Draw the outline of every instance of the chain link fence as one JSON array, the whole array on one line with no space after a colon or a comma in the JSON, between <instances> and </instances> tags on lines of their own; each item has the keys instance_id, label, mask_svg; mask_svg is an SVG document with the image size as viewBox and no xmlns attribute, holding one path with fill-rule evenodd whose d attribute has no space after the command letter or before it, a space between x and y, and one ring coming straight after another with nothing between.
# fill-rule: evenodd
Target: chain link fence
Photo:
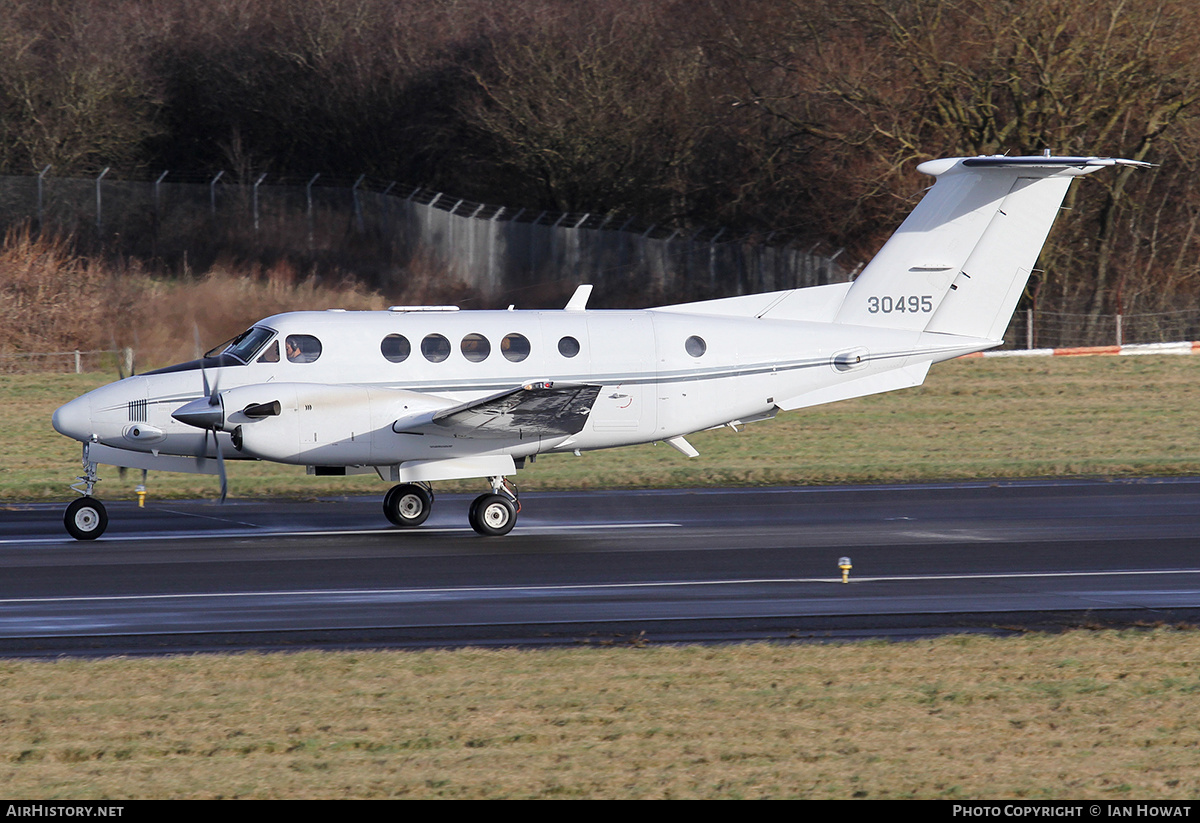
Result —
<instances>
[{"instance_id":1,"label":"chain link fence","mask_svg":"<svg viewBox=\"0 0 1200 823\"><path fill-rule=\"evenodd\" d=\"M627 297L631 306L664 294L676 299L699 299L846 281L851 275L837 257L787 243L782 236L736 237L723 229L689 231L644 223L619 214L569 213L509 208L464 200L440 192L359 178L352 183L315 176L297 183L273 182L264 174L249 182L234 182L221 172L208 179L181 181L164 172L152 181L114 180L104 173L91 180L51 177L44 173L36 177L0 176L0 226L29 221L37 228L72 236L86 250L110 250L175 269L202 271L220 259L268 264L286 259L304 270L341 271L388 292L401 292L413 277L437 276L495 298L541 286L567 294L579 283L593 283L599 293Z\"/></svg>"},{"instance_id":2,"label":"chain link fence","mask_svg":"<svg viewBox=\"0 0 1200 823\"><path fill-rule=\"evenodd\" d=\"M1005 348L1024 349L1124 345L1192 341L1200 340L1200 310L1189 309L1169 312L1108 315L1097 315L1019 310L1014 316L1005 335Z\"/></svg>"}]
</instances>

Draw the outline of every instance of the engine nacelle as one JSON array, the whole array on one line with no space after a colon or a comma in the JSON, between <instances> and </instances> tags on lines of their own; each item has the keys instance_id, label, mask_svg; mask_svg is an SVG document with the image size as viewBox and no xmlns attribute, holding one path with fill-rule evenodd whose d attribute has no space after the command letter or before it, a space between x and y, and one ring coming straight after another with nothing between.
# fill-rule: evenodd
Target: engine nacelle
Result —
<instances>
[{"instance_id":1,"label":"engine nacelle","mask_svg":"<svg viewBox=\"0 0 1200 823\"><path fill-rule=\"evenodd\" d=\"M391 429L392 423L399 418L440 408L431 405L429 396L402 390L371 388L363 386L296 383L265 383L224 390L219 395L225 413L221 429L230 433L241 452L248 457L300 465L370 465L395 463L398 436Z\"/></svg>"}]
</instances>

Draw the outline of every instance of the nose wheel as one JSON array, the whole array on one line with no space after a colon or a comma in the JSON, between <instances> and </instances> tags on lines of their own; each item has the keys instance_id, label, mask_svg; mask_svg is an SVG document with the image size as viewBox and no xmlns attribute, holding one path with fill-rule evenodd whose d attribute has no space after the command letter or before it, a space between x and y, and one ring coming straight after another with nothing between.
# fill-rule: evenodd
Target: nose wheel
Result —
<instances>
[{"instance_id":1,"label":"nose wheel","mask_svg":"<svg viewBox=\"0 0 1200 823\"><path fill-rule=\"evenodd\" d=\"M103 534L108 524L108 518L106 510L101 502L89 496L84 496L73 501L66 509L64 515L64 525L69 534L77 540L92 540Z\"/></svg>"},{"instance_id":2,"label":"nose wheel","mask_svg":"<svg viewBox=\"0 0 1200 823\"><path fill-rule=\"evenodd\" d=\"M64 513L64 526L71 536L79 540L92 540L102 535L107 528L108 518L106 510L102 503L93 497L94 487L99 481L96 464L90 460L90 443L84 442L82 446L82 464L84 472L71 487L75 491L82 496L70 503Z\"/></svg>"}]
</instances>

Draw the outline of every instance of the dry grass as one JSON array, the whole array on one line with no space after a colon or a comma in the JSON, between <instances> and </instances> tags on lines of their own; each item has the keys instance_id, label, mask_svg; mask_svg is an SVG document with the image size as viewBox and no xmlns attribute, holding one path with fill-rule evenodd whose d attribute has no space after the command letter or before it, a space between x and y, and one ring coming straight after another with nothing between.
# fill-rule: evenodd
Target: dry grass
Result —
<instances>
[{"instance_id":1,"label":"dry grass","mask_svg":"<svg viewBox=\"0 0 1200 823\"><path fill-rule=\"evenodd\" d=\"M293 654L122 660L0 663L5 702L0 712L0 784L6 797L72 798L613 797L646 798L1194 798L1200 791L1200 725L1194 708L1200 687L1200 633L1159 629L997 639L963 637L899 644L831 645Z\"/></svg>"},{"instance_id":2,"label":"dry grass","mask_svg":"<svg viewBox=\"0 0 1200 823\"><path fill-rule=\"evenodd\" d=\"M18 354L134 348L140 371L190 359L266 316L286 311L329 308L380 309L392 304L450 303L470 296L464 286L428 255L417 255L409 269L393 277L400 285L387 297L336 271L322 275L301 272L285 260L268 266L219 262L208 271L179 278L157 278L139 262L116 263L76 254L71 239L31 233L27 226L8 231L0 248L0 328L0 371L43 370L46 360L11 357Z\"/></svg>"}]
</instances>

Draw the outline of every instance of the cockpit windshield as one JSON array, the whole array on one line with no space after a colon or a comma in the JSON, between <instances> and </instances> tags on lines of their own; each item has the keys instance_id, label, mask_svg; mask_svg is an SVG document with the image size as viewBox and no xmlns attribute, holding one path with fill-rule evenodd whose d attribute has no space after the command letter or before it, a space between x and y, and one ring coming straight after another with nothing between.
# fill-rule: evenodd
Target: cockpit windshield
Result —
<instances>
[{"instance_id":1,"label":"cockpit windshield","mask_svg":"<svg viewBox=\"0 0 1200 823\"><path fill-rule=\"evenodd\" d=\"M205 353L205 357L215 357L219 355L231 355L244 363L249 363L254 357L276 333L270 329L259 327L252 328L217 346Z\"/></svg>"}]
</instances>

